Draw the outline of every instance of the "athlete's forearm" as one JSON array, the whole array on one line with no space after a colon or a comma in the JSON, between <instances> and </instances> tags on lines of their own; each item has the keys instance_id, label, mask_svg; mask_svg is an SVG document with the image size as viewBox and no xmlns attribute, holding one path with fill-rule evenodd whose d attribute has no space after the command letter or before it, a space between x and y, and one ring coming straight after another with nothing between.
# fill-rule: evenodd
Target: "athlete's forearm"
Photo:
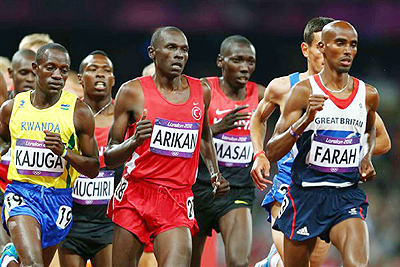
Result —
<instances>
[{"instance_id":1,"label":"athlete's forearm","mask_svg":"<svg viewBox=\"0 0 400 267\"><path fill-rule=\"evenodd\" d=\"M266 154L268 159L272 162L276 162L289 152L292 148L298 138L291 133L293 131L295 135L300 136L306 128L311 122L304 114L301 118L291 125L287 125L284 127L285 131L279 134L279 133L275 135L268 141L267 145ZM277 127L279 127L279 121Z\"/></svg>"},{"instance_id":2,"label":"athlete's forearm","mask_svg":"<svg viewBox=\"0 0 400 267\"><path fill-rule=\"evenodd\" d=\"M200 149L200 153L203 160L210 174L211 175L212 175L219 172L218 163L217 161L215 148L213 142L211 131L211 129L207 130L203 130L201 144Z\"/></svg>"},{"instance_id":3,"label":"athlete's forearm","mask_svg":"<svg viewBox=\"0 0 400 267\"><path fill-rule=\"evenodd\" d=\"M135 141L133 137L132 137L119 144L113 143L115 144L109 144L106 148L104 156L106 166L113 169L118 167L124 164L129 158L138 146Z\"/></svg>"},{"instance_id":4,"label":"athlete's forearm","mask_svg":"<svg viewBox=\"0 0 400 267\"><path fill-rule=\"evenodd\" d=\"M254 152L254 154L264 150L264 146L265 135L267 130L267 125L266 121L261 123L260 118L260 117L256 115L256 112L251 119L250 124L250 134Z\"/></svg>"},{"instance_id":5,"label":"athlete's forearm","mask_svg":"<svg viewBox=\"0 0 400 267\"><path fill-rule=\"evenodd\" d=\"M95 178L97 176L99 172L100 164L98 157L91 157L87 156L79 155L75 153L71 150L67 148L67 154L64 158L75 170L84 175L91 178Z\"/></svg>"}]
</instances>

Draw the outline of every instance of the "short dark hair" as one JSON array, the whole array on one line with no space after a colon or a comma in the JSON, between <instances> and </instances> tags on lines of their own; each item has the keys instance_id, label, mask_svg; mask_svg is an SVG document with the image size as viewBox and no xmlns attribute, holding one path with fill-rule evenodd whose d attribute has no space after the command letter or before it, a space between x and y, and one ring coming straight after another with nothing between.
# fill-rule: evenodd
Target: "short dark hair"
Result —
<instances>
[{"instance_id":1,"label":"short dark hair","mask_svg":"<svg viewBox=\"0 0 400 267\"><path fill-rule=\"evenodd\" d=\"M21 57L30 57L34 58L36 57L36 53L33 51L29 49L23 49L18 51L13 55L11 63L12 67L17 61L19 61Z\"/></svg>"},{"instance_id":2,"label":"short dark hair","mask_svg":"<svg viewBox=\"0 0 400 267\"><path fill-rule=\"evenodd\" d=\"M224 39L220 47L220 55L225 55L230 45L233 43L248 44L246 45L251 46L253 45L248 39L243 36L239 35L233 35Z\"/></svg>"},{"instance_id":3,"label":"short dark hair","mask_svg":"<svg viewBox=\"0 0 400 267\"><path fill-rule=\"evenodd\" d=\"M164 26L166 27L161 27L156 30L152 35L150 45L154 47L155 47L160 39L162 33L166 31L174 31L182 33L184 35L183 31L180 29L176 27L172 26Z\"/></svg>"},{"instance_id":4,"label":"short dark hair","mask_svg":"<svg viewBox=\"0 0 400 267\"><path fill-rule=\"evenodd\" d=\"M81 61L79 68L79 74L82 74L84 70L85 66L86 68L86 63L85 61L87 57L94 55L102 55L109 59L109 58L108 54L101 50L95 50L92 52Z\"/></svg>"},{"instance_id":5,"label":"short dark hair","mask_svg":"<svg viewBox=\"0 0 400 267\"><path fill-rule=\"evenodd\" d=\"M328 24L334 21L334 19L333 18L325 17L317 17L315 18L314 18L309 21L308 22L305 27L303 36L304 40L304 42L310 45L312 44L314 37L314 33L322 31L323 27Z\"/></svg>"},{"instance_id":6,"label":"short dark hair","mask_svg":"<svg viewBox=\"0 0 400 267\"><path fill-rule=\"evenodd\" d=\"M56 50L66 54L67 54L69 58L69 54L66 48L60 44L56 43L49 43L40 47L38 51L37 52L35 60L37 64L41 64L39 63L44 59L44 55L47 50Z\"/></svg>"}]
</instances>

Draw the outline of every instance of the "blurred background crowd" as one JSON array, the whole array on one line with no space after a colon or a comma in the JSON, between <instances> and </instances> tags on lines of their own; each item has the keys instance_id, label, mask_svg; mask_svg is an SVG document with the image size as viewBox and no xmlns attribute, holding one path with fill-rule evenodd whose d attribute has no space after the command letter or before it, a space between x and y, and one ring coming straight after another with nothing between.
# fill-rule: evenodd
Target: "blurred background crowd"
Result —
<instances>
[{"instance_id":1,"label":"blurred background crowd","mask_svg":"<svg viewBox=\"0 0 400 267\"><path fill-rule=\"evenodd\" d=\"M358 52L350 74L375 86L381 95L379 113L383 118L392 140L392 149L388 154L373 158L378 177L373 183L361 185L369 197L370 207L367 221L369 225L371 266L400 266L400 212L397 208L400 202L400 180L396 174L400 173L400 125L399 121L400 79L399 55L400 43L400 1L351 1L337 0L324 3L314 0L293 1L263 0L213 0L193 1L151 0L139 1L103 0L91 1L69 0L0 0L0 27L1 31L0 54L0 70L6 78L7 61L18 49L18 44L25 35L36 32L49 34L54 41L63 45L68 49L72 60L72 70L78 71L80 60L95 49L103 49L114 63L116 82L114 95L123 82L141 75L142 70L150 61L146 51L152 32L159 26L173 25L182 29L188 38L190 48L189 57L185 73L195 77L215 76L221 74L215 63L220 44L225 37L234 34L240 34L251 40L257 51L257 68L251 80L266 85L275 77L306 70L306 62L300 51L303 30L307 21L316 16L324 16L346 20L353 24L359 33L359 43ZM266 192L257 191L257 199L253 211L253 248L250 260L252 264L265 257L271 244L270 225L266 221L267 213L258 206ZM340 266L340 258L333 247L326 261L325 266ZM219 264L224 267L223 243L219 242ZM269 121L268 130L270 136L277 118L277 114ZM72 72L69 81L77 78Z\"/></svg>"}]
</instances>

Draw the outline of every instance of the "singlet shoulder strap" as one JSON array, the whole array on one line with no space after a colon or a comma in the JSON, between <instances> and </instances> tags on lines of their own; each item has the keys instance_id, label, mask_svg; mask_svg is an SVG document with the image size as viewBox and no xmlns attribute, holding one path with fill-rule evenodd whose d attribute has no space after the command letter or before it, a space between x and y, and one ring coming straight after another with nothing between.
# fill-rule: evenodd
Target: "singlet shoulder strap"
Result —
<instances>
[{"instance_id":1,"label":"singlet shoulder strap","mask_svg":"<svg viewBox=\"0 0 400 267\"><path fill-rule=\"evenodd\" d=\"M296 73L293 73L289 75L290 81L290 85L291 89L298 81L299 83L299 72L294 72Z\"/></svg>"}]
</instances>

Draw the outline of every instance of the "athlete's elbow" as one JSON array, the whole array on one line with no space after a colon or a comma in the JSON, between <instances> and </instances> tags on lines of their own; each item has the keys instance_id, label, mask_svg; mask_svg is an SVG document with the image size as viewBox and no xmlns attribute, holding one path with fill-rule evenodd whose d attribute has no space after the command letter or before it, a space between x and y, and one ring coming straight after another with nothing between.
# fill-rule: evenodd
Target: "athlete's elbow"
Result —
<instances>
[{"instance_id":1,"label":"athlete's elbow","mask_svg":"<svg viewBox=\"0 0 400 267\"><path fill-rule=\"evenodd\" d=\"M388 141L383 144L380 145L375 147L374 151L374 155L382 155L387 153L391 148L391 143L390 138Z\"/></svg>"},{"instance_id":2,"label":"athlete's elbow","mask_svg":"<svg viewBox=\"0 0 400 267\"><path fill-rule=\"evenodd\" d=\"M86 174L85 175L90 178L96 178L98 176L100 167L100 161L98 159L94 159L94 161L87 165L91 167L89 168L88 169L88 173Z\"/></svg>"},{"instance_id":3,"label":"athlete's elbow","mask_svg":"<svg viewBox=\"0 0 400 267\"><path fill-rule=\"evenodd\" d=\"M266 153L267 159L271 162L275 162L279 160L277 153L277 149L274 148L273 144L272 144L269 142L268 141L266 148Z\"/></svg>"}]
</instances>

